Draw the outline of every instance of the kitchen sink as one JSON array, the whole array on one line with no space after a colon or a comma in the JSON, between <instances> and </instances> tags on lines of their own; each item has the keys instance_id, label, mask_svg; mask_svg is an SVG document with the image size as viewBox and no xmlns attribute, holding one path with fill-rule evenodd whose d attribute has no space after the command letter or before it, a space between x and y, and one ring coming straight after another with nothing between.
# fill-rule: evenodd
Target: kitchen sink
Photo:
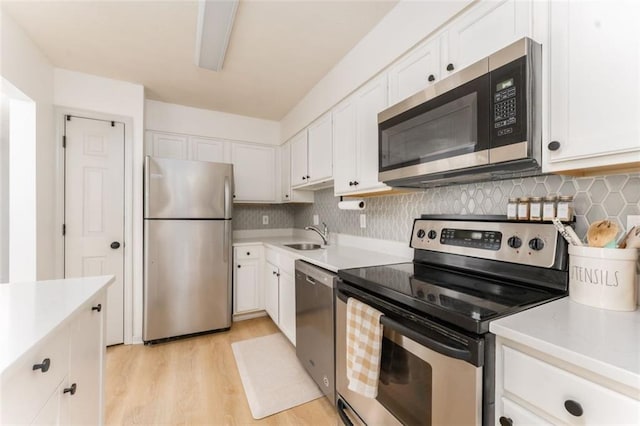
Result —
<instances>
[{"instance_id":1,"label":"kitchen sink","mask_svg":"<svg viewBox=\"0 0 640 426\"><path fill-rule=\"evenodd\" d=\"M296 250L313 250L320 249L322 246L320 244L308 243L296 243L292 244L285 244L286 247L292 248Z\"/></svg>"}]
</instances>

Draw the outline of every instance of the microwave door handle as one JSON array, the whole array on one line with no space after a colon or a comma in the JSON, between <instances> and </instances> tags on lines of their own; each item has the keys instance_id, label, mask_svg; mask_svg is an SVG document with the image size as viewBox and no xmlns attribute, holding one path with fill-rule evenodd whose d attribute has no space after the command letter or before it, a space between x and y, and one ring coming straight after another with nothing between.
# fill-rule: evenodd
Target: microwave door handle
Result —
<instances>
[{"instance_id":1,"label":"microwave door handle","mask_svg":"<svg viewBox=\"0 0 640 426\"><path fill-rule=\"evenodd\" d=\"M452 345L438 339L420 334L401 324L383 315L380 321L383 325L398 331L401 334L437 352L450 357L462 360L469 361L473 358L470 350L452 346Z\"/></svg>"}]
</instances>

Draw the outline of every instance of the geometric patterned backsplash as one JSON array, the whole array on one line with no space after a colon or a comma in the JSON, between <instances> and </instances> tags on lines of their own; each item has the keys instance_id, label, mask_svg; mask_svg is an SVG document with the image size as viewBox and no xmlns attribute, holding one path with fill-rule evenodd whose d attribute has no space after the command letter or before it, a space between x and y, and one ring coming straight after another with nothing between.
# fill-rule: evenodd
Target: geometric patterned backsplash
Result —
<instances>
[{"instance_id":1,"label":"geometric patterned backsplash","mask_svg":"<svg viewBox=\"0 0 640 426\"><path fill-rule=\"evenodd\" d=\"M584 239L589 223L607 218L618 223L621 229L626 229L626 215L640 215L640 173L578 178L558 175L550 175L440 187L401 194L366 198L366 208L361 211L338 210L338 198L333 196L333 188L316 191L314 204L296 205L289 209L276 209L284 227L288 220L287 215L293 211L293 227L300 228L312 224L313 214L319 215L320 221L327 224L329 231L378 239L408 242L414 218L424 214L506 214L507 198L524 196L569 195L574 196L574 210L576 217L576 233ZM361 229L359 215L366 214L367 228ZM252 219L252 225L259 229L265 227Z\"/></svg>"},{"instance_id":2,"label":"geometric patterned backsplash","mask_svg":"<svg viewBox=\"0 0 640 426\"><path fill-rule=\"evenodd\" d=\"M286 204L269 205L267 204L234 204L233 215L233 230L263 229L294 228L294 206ZM269 223L263 226L263 215L267 215Z\"/></svg>"}]
</instances>

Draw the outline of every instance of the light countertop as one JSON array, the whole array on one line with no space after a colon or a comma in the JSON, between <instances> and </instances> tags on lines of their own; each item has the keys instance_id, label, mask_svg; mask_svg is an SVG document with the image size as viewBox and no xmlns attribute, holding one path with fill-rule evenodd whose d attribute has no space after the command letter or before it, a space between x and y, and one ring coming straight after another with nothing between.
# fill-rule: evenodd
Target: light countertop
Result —
<instances>
[{"instance_id":1,"label":"light countertop","mask_svg":"<svg viewBox=\"0 0 640 426\"><path fill-rule=\"evenodd\" d=\"M338 245L332 244L324 246L320 249L303 251L290 248L285 246L285 244L309 242L317 243L316 241L308 238L292 236L284 237L268 237L238 238L234 239L233 246L243 246L261 243L268 247L282 251L290 255L331 271L336 272L341 269L398 263L407 262L412 260L411 258L388 254L378 251L369 250L354 246Z\"/></svg>"},{"instance_id":2,"label":"light countertop","mask_svg":"<svg viewBox=\"0 0 640 426\"><path fill-rule=\"evenodd\" d=\"M495 334L564 360L599 375L640 390L640 311L624 312L605 310L583 305L572 301L567 297L492 322L489 330Z\"/></svg>"},{"instance_id":3,"label":"light countertop","mask_svg":"<svg viewBox=\"0 0 640 426\"><path fill-rule=\"evenodd\" d=\"M113 276L92 277L32 282L0 284L0 375L4 373L15 361L55 330L64 324L68 318L106 286L115 280Z\"/></svg>"}]
</instances>

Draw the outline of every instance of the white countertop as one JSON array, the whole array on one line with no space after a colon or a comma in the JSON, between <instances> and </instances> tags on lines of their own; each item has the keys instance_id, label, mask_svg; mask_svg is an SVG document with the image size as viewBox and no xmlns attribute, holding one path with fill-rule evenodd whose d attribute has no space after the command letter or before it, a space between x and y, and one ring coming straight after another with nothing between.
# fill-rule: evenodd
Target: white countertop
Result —
<instances>
[{"instance_id":1,"label":"white countertop","mask_svg":"<svg viewBox=\"0 0 640 426\"><path fill-rule=\"evenodd\" d=\"M568 297L494 321L490 325L490 331L495 334L530 347L636 389L640 389L640 311L626 312L610 311L582 305L572 301Z\"/></svg>"},{"instance_id":2,"label":"white countertop","mask_svg":"<svg viewBox=\"0 0 640 426\"><path fill-rule=\"evenodd\" d=\"M0 284L0 375L4 373L14 362L48 335L60 326L84 304L115 279L112 275L94 277L19 283Z\"/></svg>"},{"instance_id":3,"label":"white countertop","mask_svg":"<svg viewBox=\"0 0 640 426\"><path fill-rule=\"evenodd\" d=\"M243 246L262 243L270 248L274 248L318 266L334 272L336 272L341 269L408 262L412 260L411 258L388 254L378 251L363 249L359 247L342 245L328 245L316 250L297 250L284 246L285 244L298 243L318 243L312 239L293 236L286 236L284 237L270 237L238 238L234 239L233 246Z\"/></svg>"}]
</instances>

